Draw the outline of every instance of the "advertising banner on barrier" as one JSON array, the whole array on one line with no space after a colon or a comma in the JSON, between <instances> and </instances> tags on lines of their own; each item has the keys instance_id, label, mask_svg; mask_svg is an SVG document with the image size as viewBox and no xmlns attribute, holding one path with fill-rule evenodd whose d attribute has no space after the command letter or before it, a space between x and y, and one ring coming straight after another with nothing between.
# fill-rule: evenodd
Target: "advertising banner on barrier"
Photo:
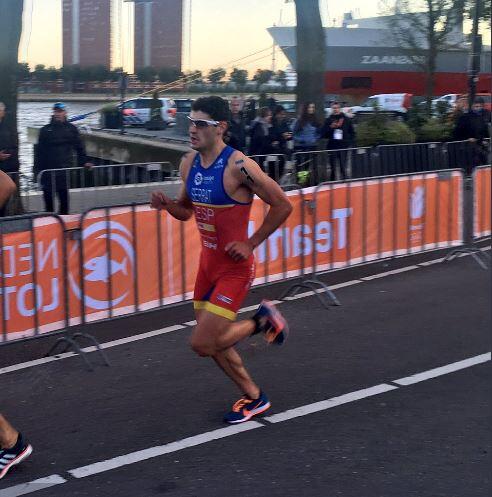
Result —
<instances>
[{"instance_id":1,"label":"advertising banner on barrier","mask_svg":"<svg viewBox=\"0 0 492 497\"><path fill-rule=\"evenodd\" d=\"M476 169L474 173L474 237L479 238L491 235L491 166L483 166Z\"/></svg>"},{"instance_id":2,"label":"advertising banner on barrier","mask_svg":"<svg viewBox=\"0 0 492 497\"><path fill-rule=\"evenodd\" d=\"M191 298L196 274L201 244L193 219L185 223L177 221L167 213L156 211L147 206L139 206L89 211L81 220L67 220L67 237L55 217L36 220L33 243L30 232L3 234L4 288L2 295L2 333L0 341L32 335L35 328L41 333L63 328L67 317L71 325L144 310ZM458 170L339 183L287 192L294 209L286 223L255 251L257 266L255 285L310 272L313 266L319 271L386 257L461 244L461 210L462 176ZM267 206L259 199L254 200L249 228L250 234L259 228L267 212ZM37 313L34 313L34 295L33 288L37 288ZM67 276L63 277L65 247Z\"/></svg>"}]
</instances>

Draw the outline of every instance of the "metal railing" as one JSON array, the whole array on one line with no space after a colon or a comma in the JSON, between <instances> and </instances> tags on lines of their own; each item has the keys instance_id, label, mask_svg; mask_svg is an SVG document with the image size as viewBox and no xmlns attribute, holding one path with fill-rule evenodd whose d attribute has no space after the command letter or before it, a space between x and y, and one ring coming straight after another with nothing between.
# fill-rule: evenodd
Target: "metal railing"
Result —
<instances>
[{"instance_id":1,"label":"metal railing","mask_svg":"<svg viewBox=\"0 0 492 497\"><path fill-rule=\"evenodd\" d=\"M104 165L94 166L90 168L80 167L57 169L49 169L40 172L37 177L37 183L39 188L43 193L46 211L54 211L54 201L57 196L60 202L60 213L69 214L69 192L78 190L78 200L84 210L92 206L108 204L108 197L121 188L132 186L141 186L177 179L177 172L170 162L154 162L146 163ZM123 200L120 195L119 201L113 202L119 204Z\"/></svg>"}]
</instances>

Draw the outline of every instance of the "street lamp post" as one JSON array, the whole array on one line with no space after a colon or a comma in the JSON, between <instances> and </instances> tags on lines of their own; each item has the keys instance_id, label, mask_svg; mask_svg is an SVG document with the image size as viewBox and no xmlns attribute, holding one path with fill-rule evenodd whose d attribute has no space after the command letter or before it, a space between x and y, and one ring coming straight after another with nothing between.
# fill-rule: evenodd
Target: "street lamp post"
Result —
<instances>
[{"instance_id":1,"label":"street lamp post","mask_svg":"<svg viewBox=\"0 0 492 497\"><path fill-rule=\"evenodd\" d=\"M119 77L120 102L120 134L125 134L124 125L124 113L123 115L124 107L124 103L126 99L127 81L127 74L122 70Z\"/></svg>"}]
</instances>

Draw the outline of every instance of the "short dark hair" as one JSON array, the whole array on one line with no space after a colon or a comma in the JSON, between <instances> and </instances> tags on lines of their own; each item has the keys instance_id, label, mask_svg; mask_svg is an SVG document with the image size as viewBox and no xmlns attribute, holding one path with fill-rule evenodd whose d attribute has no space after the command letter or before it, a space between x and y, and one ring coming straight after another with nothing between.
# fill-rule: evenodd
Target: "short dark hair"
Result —
<instances>
[{"instance_id":1,"label":"short dark hair","mask_svg":"<svg viewBox=\"0 0 492 497\"><path fill-rule=\"evenodd\" d=\"M473 103L476 104L484 104L485 102L483 98L481 97L477 97L475 98Z\"/></svg>"},{"instance_id":2,"label":"short dark hair","mask_svg":"<svg viewBox=\"0 0 492 497\"><path fill-rule=\"evenodd\" d=\"M261 107L258 111L258 116L262 118L264 118L268 116L268 115L272 113L271 109L268 107Z\"/></svg>"},{"instance_id":3,"label":"short dark hair","mask_svg":"<svg viewBox=\"0 0 492 497\"><path fill-rule=\"evenodd\" d=\"M194 101L192 105L192 111L200 111L205 113L209 115L213 120L220 121L230 121L230 113L229 106L226 100L220 97L216 96L209 96L205 97L201 97Z\"/></svg>"}]
</instances>

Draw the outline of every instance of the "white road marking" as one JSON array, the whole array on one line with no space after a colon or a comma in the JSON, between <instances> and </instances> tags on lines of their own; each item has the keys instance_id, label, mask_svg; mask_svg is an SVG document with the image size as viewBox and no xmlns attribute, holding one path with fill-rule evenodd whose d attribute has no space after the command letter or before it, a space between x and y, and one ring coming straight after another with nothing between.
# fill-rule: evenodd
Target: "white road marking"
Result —
<instances>
[{"instance_id":1,"label":"white road marking","mask_svg":"<svg viewBox=\"0 0 492 497\"><path fill-rule=\"evenodd\" d=\"M243 424L235 425L197 435L163 445L149 448L70 470L67 472L75 478L82 478L111 470L157 457L231 436L265 426L261 423L256 421L249 421ZM262 418L262 420L275 424L328 409L401 388L394 385L383 383L372 387L348 393L340 396L310 404ZM447 374L491 360L491 352L470 358L392 382L404 386ZM65 483L67 480L58 475L51 475L31 482L0 490L0 497L17 497L59 484Z\"/></svg>"},{"instance_id":2,"label":"white road marking","mask_svg":"<svg viewBox=\"0 0 492 497\"><path fill-rule=\"evenodd\" d=\"M433 369L412 375L412 376L401 378L392 382L402 386L410 385L430 379L447 374L479 364L486 362L491 360L491 353L486 353L470 358Z\"/></svg>"},{"instance_id":3,"label":"white road marking","mask_svg":"<svg viewBox=\"0 0 492 497\"><path fill-rule=\"evenodd\" d=\"M102 343L101 348L105 349L121 345L168 333L180 330L187 328L182 325L173 325L168 327L143 333L108 342ZM73 352L68 352L59 355L42 358L1 368L0 369L0 375L28 368L56 361L77 355ZM93 346L92 346L81 349L85 352L92 352L97 349Z\"/></svg>"},{"instance_id":4,"label":"white road marking","mask_svg":"<svg viewBox=\"0 0 492 497\"><path fill-rule=\"evenodd\" d=\"M264 417L263 419L271 423L277 423L286 421L298 417L303 416L328 409L344 404L356 401L368 397L397 389L399 387L387 384L381 384L372 387L350 393L337 397L302 406L294 409L289 410L270 416Z\"/></svg>"},{"instance_id":5,"label":"white road marking","mask_svg":"<svg viewBox=\"0 0 492 497\"><path fill-rule=\"evenodd\" d=\"M283 301L292 301L312 296L326 292L325 288L320 288L315 291L310 291L299 293L293 296L287 297ZM334 290L350 286L357 284L362 283L362 280L352 280L338 284L329 286L329 290Z\"/></svg>"},{"instance_id":6,"label":"white road marking","mask_svg":"<svg viewBox=\"0 0 492 497\"><path fill-rule=\"evenodd\" d=\"M412 270L416 269L420 266L415 265L411 265L413 266L408 266L406 267L388 271L381 273L365 277L362 277L361 280L366 281L370 281L376 279L382 278L391 275L398 274Z\"/></svg>"},{"instance_id":7,"label":"white road marking","mask_svg":"<svg viewBox=\"0 0 492 497\"><path fill-rule=\"evenodd\" d=\"M149 448L131 453L111 459L81 467L68 471L74 478L82 478L114 469L124 466L167 454L220 439L265 426L257 421L250 421L243 424L236 425L232 425L228 427L204 433L164 445Z\"/></svg>"},{"instance_id":8,"label":"white road marking","mask_svg":"<svg viewBox=\"0 0 492 497\"><path fill-rule=\"evenodd\" d=\"M57 485L62 484L68 481L59 475L56 474L26 483L21 484L4 489L0 491L0 497L16 497L24 495L40 490L52 487Z\"/></svg>"}]
</instances>

